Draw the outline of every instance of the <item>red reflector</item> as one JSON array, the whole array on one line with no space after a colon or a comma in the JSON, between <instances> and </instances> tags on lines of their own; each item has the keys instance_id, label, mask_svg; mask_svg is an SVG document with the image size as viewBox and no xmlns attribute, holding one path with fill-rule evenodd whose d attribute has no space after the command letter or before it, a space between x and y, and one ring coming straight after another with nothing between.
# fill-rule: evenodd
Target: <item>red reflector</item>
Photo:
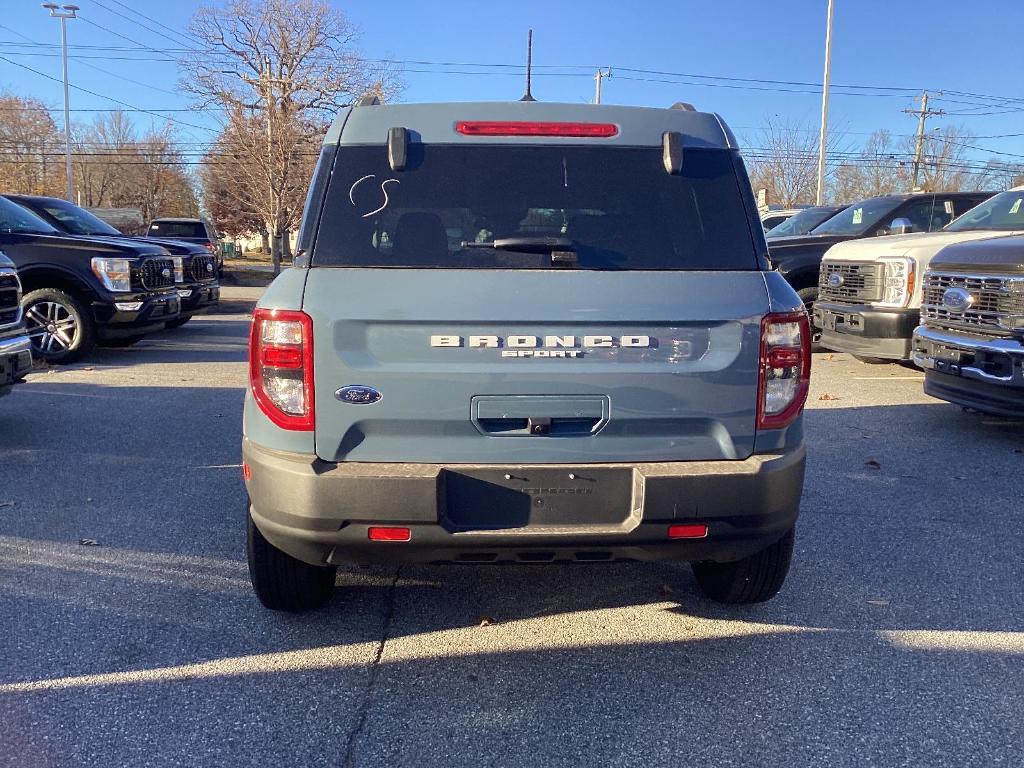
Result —
<instances>
[{"instance_id":1,"label":"red reflector","mask_svg":"<svg viewBox=\"0 0 1024 768\"><path fill-rule=\"evenodd\" d=\"M688 539L705 538L708 534L708 529L707 525L701 524L682 524L670 526L668 530L668 537L671 539Z\"/></svg>"},{"instance_id":2,"label":"red reflector","mask_svg":"<svg viewBox=\"0 0 1024 768\"><path fill-rule=\"evenodd\" d=\"M409 528L403 527L370 527L368 530L368 538L372 541L389 541L396 542L409 541L411 538L411 532Z\"/></svg>"},{"instance_id":3,"label":"red reflector","mask_svg":"<svg viewBox=\"0 0 1024 768\"><path fill-rule=\"evenodd\" d=\"M769 367L776 368L785 368L801 366L803 362L803 353L801 349L790 347L782 347L769 349L767 363Z\"/></svg>"},{"instance_id":4,"label":"red reflector","mask_svg":"<svg viewBox=\"0 0 1024 768\"><path fill-rule=\"evenodd\" d=\"M455 128L460 134L474 136L554 136L603 138L612 137L618 134L618 128L616 124L596 123L505 121L458 121Z\"/></svg>"},{"instance_id":5,"label":"red reflector","mask_svg":"<svg viewBox=\"0 0 1024 768\"><path fill-rule=\"evenodd\" d=\"M301 347L293 346L266 346L261 348L261 362L263 366L290 369L297 369L302 367L303 363Z\"/></svg>"},{"instance_id":6,"label":"red reflector","mask_svg":"<svg viewBox=\"0 0 1024 768\"><path fill-rule=\"evenodd\" d=\"M251 467L247 463L243 463L242 468L243 479L247 481L251 479L252 474L251 471Z\"/></svg>"}]
</instances>

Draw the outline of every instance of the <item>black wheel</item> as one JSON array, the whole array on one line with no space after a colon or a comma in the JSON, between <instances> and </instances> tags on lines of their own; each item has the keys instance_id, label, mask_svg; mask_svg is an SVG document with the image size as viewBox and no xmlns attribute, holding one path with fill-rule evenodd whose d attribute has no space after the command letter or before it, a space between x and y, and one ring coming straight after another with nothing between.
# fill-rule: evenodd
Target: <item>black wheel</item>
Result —
<instances>
[{"instance_id":1,"label":"black wheel","mask_svg":"<svg viewBox=\"0 0 1024 768\"><path fill-rule=\"evenodd\" d=\"M44 288L32 291L23 297L22 303L26 325L31 342L33 356L43 359L50 363L71 363L92 351L96 343L95 324L86 307L76 296L59 289Z\"/></svg>"},{"instance_id":2,"label":"black wheel","mask_svg":"<svg viewBox=\"0 0 1024 768\"><path fill-rule=\"evenodd\" d=\"M739 561L727 563L694 563L692 567L696 578L705 595L714 600L726 603L754 603L766 601L774 596L782 586L791 564L796 529L791 528L781 539L765 549Z\"/></svg>"},{"instance_id":3,"label":"black wheel","mask_svg":"<svg viewBox=\"0 0 1024 768\"><path fill-rule=\"evenodd\" d=\"M247 515L247 556L251 583L256 594L262 604L269 609L291 612L301 612L321 607L333 593L336 573L336 567L310 565L292 557L279 549L265 539L253 522L251 515Z\"/></svg>"},{"instance_id":4,"label":"black wheel","mask_svg":"<svg viewBox=\"0 0 1024 768\"><path fill-rule=\"evenodd\" d=\"M170 321L165 323L165 328L169 329L173 329L178 328L189 322L193 317L189 315L187 316L182 316Z\"/></svg>"},{"instance_id":5,"label":"black wheel","mask_svg":"<svg viewBox=\"0 0 1024 768\"><path fill-rule=\"evenodd\" d=\"M124 348L132 346L142 340L146 336L143 334L101 340L97 343L102 347L117 348Z\"/></svg>"},{"instance_id":6,"label":"black wheel","mask_svg":"<svg viewBox=\"0 0 1024 768\"><path fill-rule=\"evenodd\" d=\"M814 325L814 320L813 307L819 296L819 289L815 287L802 288L797 292L806 310L810 322L812 339L812 345L817 345L821 342L822 333L821 329Z\"/></svg>"}]
</instances>

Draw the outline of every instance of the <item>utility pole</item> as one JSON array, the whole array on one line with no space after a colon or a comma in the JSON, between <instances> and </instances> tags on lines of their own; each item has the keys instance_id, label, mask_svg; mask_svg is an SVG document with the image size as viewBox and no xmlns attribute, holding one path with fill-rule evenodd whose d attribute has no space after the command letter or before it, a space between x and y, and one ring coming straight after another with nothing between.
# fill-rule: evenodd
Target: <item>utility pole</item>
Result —
<instances>
[{"instance_id":1,"label":"utility pole","mask_svg":"<svg viewBox=\"0 0 1024 768\"><path fill-rule=\"evenodd\" d=\"M942 110L929 110L928 105L929 96L928 92L924 91L921 98L921 105L920 110L903 110L906 114L918 116L918 129L916 138L915 151L912 174L912 191L918 188L924 141L926 119L931 116L940 116L946 113Z\"/></svg>"},{"instance_id":2,"label":"utility pole","mask_svg":"<svg viewBox=\"0 0 1024 768\"><path fill-rule=\"evenodd\" d=\"M595 104L601 104L602 84L603 78L612 78L612 71L610 67L605 70L598 69L594 77L596 83L595 100Z\"/></svg>"},{"instance_id":3,"label":"utility pole","mask_svg":"<svg viewBox=\"0 0 1024 768\"><path fill-rule=\"evenodd\" d=\"M69 202L74 202L73 197L70 119L68 67L66 20L77 18L76 13L79 7L75 5L67 4L60 6L52 2L42 3L42 7L48 10L51 17L60 19L61 29L64 102L65 161L66 167L66 197Z\"/></svg>"},{"instance_id":4,"label":"utility pole","mask_svg":"<svg viewBox=\"0 0 1024 768\"><path fill-rule=\"evenodd\" d=\"M819 140L819 151L817 175L816 205L822 205L824 201L828 117L830 82L832 33L833 11L833 0L828 0L827 20L825 46L825 64L824 68L821 121Z\"/></svg>"}]
</instances>

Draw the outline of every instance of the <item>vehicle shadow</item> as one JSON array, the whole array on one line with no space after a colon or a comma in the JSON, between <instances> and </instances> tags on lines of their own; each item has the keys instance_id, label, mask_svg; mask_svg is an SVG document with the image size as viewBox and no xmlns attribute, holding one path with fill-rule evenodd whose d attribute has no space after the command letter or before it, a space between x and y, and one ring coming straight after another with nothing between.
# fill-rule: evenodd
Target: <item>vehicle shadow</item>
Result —
<instances>
[{"instance_id":1,"label":"vehicle shadow","mask_svg":"<svg viewBox=\"0 0 1024 768\"><path fill-rule=\"evenodd\" d=\"M237 388L115 388L45 382L70 405L50 410L0 407L0 658L0 728L6 742L0 765L291 762L367 764L663 764L814 765L838 763L957 765L1019 759L1024 678L1024 607L1012 585L1024 583L1020 562L1021 429L942 405L812 409L806 416L809 464L794 567L782 594L763 606L723 607L701 598L687 567L678 563L374 568L342 570L332 602L320 612L291 617L262 610L248 587L243 544L245 497L238 466L241 397Z\"/></svg>"}]
</instances>

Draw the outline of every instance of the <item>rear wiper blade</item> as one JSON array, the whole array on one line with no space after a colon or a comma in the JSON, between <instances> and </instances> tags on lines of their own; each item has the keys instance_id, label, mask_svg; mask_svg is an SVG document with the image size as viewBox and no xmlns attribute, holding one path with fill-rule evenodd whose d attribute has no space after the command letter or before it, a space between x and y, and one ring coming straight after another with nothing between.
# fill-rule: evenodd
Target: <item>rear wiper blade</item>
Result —
<instances>
[{"instance_id":1,"label":"rear wiper blade","mask_svg":"<svg viewBox=\"0 0 1024 768\"><path fill-rule=\"evenodd\" d=\"M498 250L506 250L530 253L551 253L557 251L570 251L574 250L573 242L567 238L555 237L508 237L482 242L464 241L460 244L464 248L486 248Z\"/></svg>"}]
</instances>

